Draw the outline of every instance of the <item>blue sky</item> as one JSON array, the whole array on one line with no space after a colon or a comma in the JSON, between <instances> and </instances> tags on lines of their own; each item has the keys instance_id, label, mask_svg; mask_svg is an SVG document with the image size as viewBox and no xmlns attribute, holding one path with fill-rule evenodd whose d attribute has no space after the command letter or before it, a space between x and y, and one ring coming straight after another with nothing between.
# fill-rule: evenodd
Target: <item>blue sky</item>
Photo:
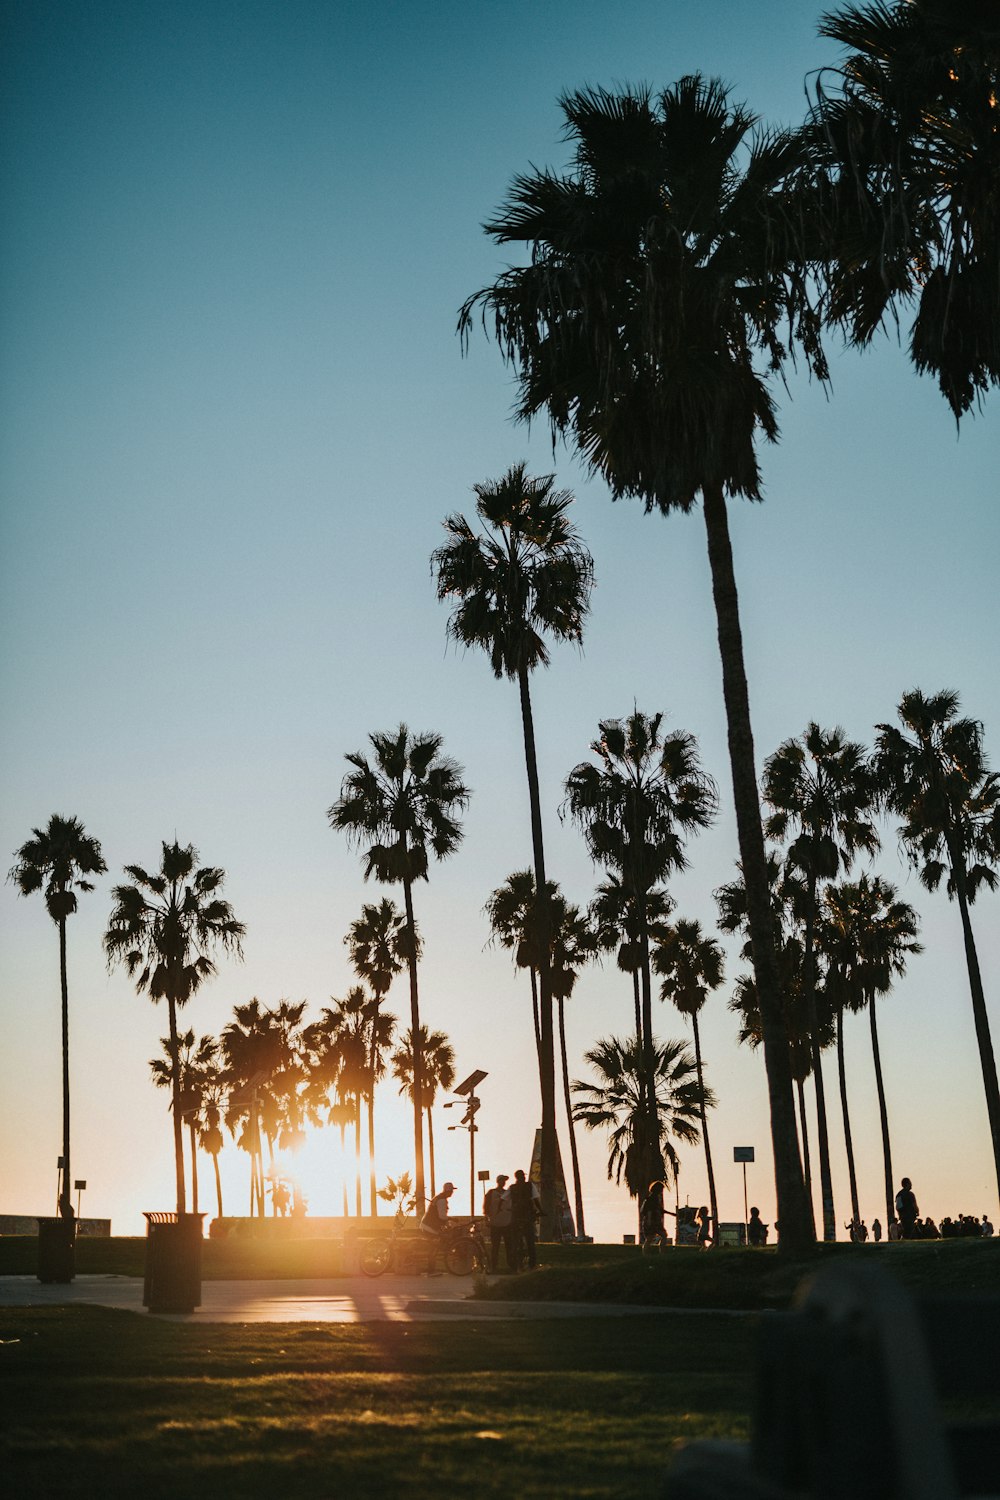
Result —
<instances>
[{"instance_id":1,"label":"blue sky","mask_svg":"<svg viewBox=\"0 0 1000 1500\"><path fill-rule=\"evenodd\" d=\"M171 1203L170 1125L145 1068L167 1019L104 967L99 948L112 882L124 863L156 864L160 840L177 836L229 871L228 893L249 931L244 965L226 965L188 1012L198 1031L218 1031L238 1001L309 998L312 1014L350 983L342 934L374 890L326 821L348 752L399 721L441 731L474 790L461 851L416 896L426 942L424 1015L453 1036L461 1070L484 1066L482 1164L509 1172L526 1157L535 1120L528 1001L504 957L488 951L481 909L492 888L530 857L517 695L478 659L448 649L427 563L447 512L472 509L471 487L521 459L576 491L576 523L594 553L598 582L584 652L560 651L534 687L551 872L582 903L595 880L577 835L557 819L561 785L605 718L639 706L695 733L724 794L719 824L693 844L678 907L708 924L735 853L715 630L701 517L647 518L588 478L572 455L508 421L514 389L494 346L475 336L464 360L454 328L458 306L504 264L479 227L528 164L563 166L558 94L580 84L669 83L689 70L720 76L769 121L801 116L806 74L837 57L815 34L820 5L697 3L318 4L303 3L22 4L10 6L3 72L0 412L3 844L11 853L53 811L82 816L112 868L70 928L76 1171L92 1183L86 1207L134 1230L139 1210ZM763 454L766 503L731 507L758 758L813 719L867 741L907 688L955 686L996 749L1000 712L995 659L997 397L958 435L945 403L890 336L864 357L832 347L832 393L795 377L781 404L782 443ZM898 1160L936 1213L983 1210L992 1173L956 911L902 870L889 828L880 867L921 910L927 951L883 1009ZM0 1182L0 1211L46 1211L60 1135L56 939L42 906L0 888L0 1106L5 1140L23 1142ZM721 997L704 1021L724 1217L740 1217L742 1190L729 1147L767 1140L761 1060L741 1054ZM575 1077L588 1045L628 1026L630 999L613 967L584 975L569 1020ZM850 1040L865 1209L876 1212L880 1170L863 1023ZM585 1142L585 1187L598 1233L631 1230L628 1201L605 1184L602 1142ZM984 895L975 912L994 1029L1000 1025L996 898ZM698 1153L686 1154L680 1195L705 1196ZM442 1132L445 1170L461 1171L463 1142ZM226 1183L243 1184L246 1169L229 1148ZM765 1219L772 1194L766 1165L756 1172Z\"/></svg>"}]
</instances>

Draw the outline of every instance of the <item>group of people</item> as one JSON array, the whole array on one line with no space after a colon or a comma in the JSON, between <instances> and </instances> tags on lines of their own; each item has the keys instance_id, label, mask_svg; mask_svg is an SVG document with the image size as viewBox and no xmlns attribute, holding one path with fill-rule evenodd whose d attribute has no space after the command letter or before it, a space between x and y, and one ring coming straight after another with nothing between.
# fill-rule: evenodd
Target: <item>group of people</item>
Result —
<instances>
[{"instance_id":1,"label":"group of people","mask_svg":"<svg viewBox=\"0 0 1000 1500\"><path fill-rule=\"evenodd\" d=\"M888 1225L888 1239L893 1240L928 1240L963 1237L990 1238L994 1233L994 1226L985 1212L981 1220L975 1216L961 1214L954 1220L945 1216L939 1227L930 1216L921 1217L910 1178L903 1178L894 1203L896 1218ZM852 1243L866 1243L869 1238L869 1231L864 1219L848 1221L847 1227ZM876 1244L883 1239L883 1228L879 1218L872 1220L871 1237Z\"/></svg>"},{"instance_id":2,"label":"group of people","mask_svg":"<svg viewBox=\"0 0 1000 1500\"><path fill-rule=\"evenodd\" d=\"M537 1264L537 1225L540 1214L540 1204L534 1187L526 1178L524 1171L519 1169L515 1173L513 1184L505 1173L497 1174L494 1185L484 1194L484 1210L490 1241L491 1272L496 1273L500 1267L500 1250L503 1249L508 1271L519 1271L524 1264L533 1269ZM446 1182L440 1191L431 1199L420 1226L422 1232L440 1239L448 1230L450 1198L456 1189L452 1182Z\"/></svg>"},{"instance_id":3,"label":"group of people","mask_svg":"<svg viewBox=\"0 0 1000 1500\"><path fill-rule=\"evenodd\" d=\"M523 1170L517 1169L512 1184L506 1174L500 1173L484 1196L484 1210L490 1238L491 1272L498 1273L501 1247L504 1252L507 1270L517 1272L525 1265L533 1269L537 1264L536 1245L537 1225L540 1214L540 1205L534 1186L527 1180Z\"/></svg>"},{"instance_id":4,"label":"group of people","mask_svg":"<svg viewBox=\"0 0 1000 1500\"><path fill-rule=\"evenodd\" d=\"M715 1236L712 1220L708 1207L703 1205L697 1210L690 1206L678 1207L676 1211L667 1209L664 1202L665 1184L661 1179L652 1182L640 1206L640 1244L644 1246L666 1243L665 1216L669 1214L676 1219L676 1238L678 1245L686 1244L709 1248Z\"/></svg>"}]
</instances>

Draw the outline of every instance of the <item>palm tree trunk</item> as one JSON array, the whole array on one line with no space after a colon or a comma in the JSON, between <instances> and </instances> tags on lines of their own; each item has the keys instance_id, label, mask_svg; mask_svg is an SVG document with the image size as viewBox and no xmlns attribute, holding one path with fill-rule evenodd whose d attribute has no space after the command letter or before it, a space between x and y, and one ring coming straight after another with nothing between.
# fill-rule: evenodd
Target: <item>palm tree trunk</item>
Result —
<instances>
[{"instance_id":1,"label":"palm tree trunk","mask_svg":"<svg viewBox=\"0 0 1000 1500\"><path fill-rule=\"evenodd\" d=\"M806 1103L804 1083L803 1079L797 1079L796 1084L798 1100L804 1179L807 1196L811 1204L812 1198L811 1168Z\"/></svg>"},{"instance_id":2,"label":"palm tree trunk","mask_svg":"<svg viewBox=\"0 0 1000 1500\"><path fill-rule=\"evenodd\" d=\"M431 1193L432 1199L436 1194L435 1162L432 1115L432 1109L428 1105L427 1112L428 1142Z\"/></svg>"},{"instance_id":3,"label":"palm tree trunk","mask_svg":"<svg viewBox=\"0 0 1000 1500\"><path fill-rule=\"evenodd\" d=\"M703 487L704 512L718 630L738 838L745 883L755 979L761 1017L781 1246L793 1251L809 1247L815 1240L810 1208L806 1198L796 1130L788 1044L782 1021L780 984L774 945L773 928L736 587L725 500L721 484L711 483Z\"/></svg>"},{"instance_id":4,"label":"palm tree trunk","mask_svg":"<svg viewBox=\"0 0 1000 1500\"><path fill-rule=\"evenodd\" d=\"M70 1145L71 1136L70 1125L69 1025L68 1012L68 985L66 939L66 918L61 916L58 923L60 964L62 1049L62 1145L63 1167L59 1208L60 1216L68 1223L73 1222L72 1187Z\"/></svg>"},{"instance_id":5,"label":"palm tree trunk","mask_svg":"<svg viewBox=\"0 0 1000 1500\"><path fill-rule=\"evenodd\" d=\"M413 1061L412 1097L414 1120L415 1198L417 1217L422 1216L426 1205L425 1193L423 1133L423 1063L421 1042L417 964L417 944L412 899L411 883L408 877L403 877L404 901L408 939L408 965L410 986L411 1038ZM403 834L403 855L405 864L406 840Z\"/></svg>"},{"instance_id":6,"label":"palm tree trunk","mask_svg":"<svg viewBox=\"0 0 1000 1500\"><path fill-rule=\"evenodd\" d=\"M540 963L538 971L539 993L539 1069L541 1116L540 1166L541 1236L547 1239L558 1238L557 1212L555 1188L556 1154L555 1085L553 1022L550 965L549 921L536 750L527 669L521 665L518 676L530 809Z\"/></svg>"},{"instance_id":7,"label":"palm tree trunk","mask_svg":"<svg viewBox=\"0 0 1000 1500\"><path fill-rule=\"evenodd\" d=\"M536 1051L536 1057L540 1068L541 1044L537 974L534 966L529 966L531 988L534 1031Z\"/></svg>"},{"instance_id":8,"label":"palm tree trunk","mask_svg":"<svg viewBox=\"0 0 1000 1500\"><path fill-rule=\"evenodd\" d=\"M886 1220L887 1228L895 1222L894 1183L891 1156L888 1120L875 1012L874 994L869 992L868 1000L873 1058L879 1107L884 1163L884 1180L886 1199Z\"/></svg>"},{"instance_id":9,"label":"palm tree trunk","mask_svg":"<svg viewBox=\"0 0 1000 1500\"><path fill-rule=\"evenodd\" d=\"M953 840L949 835L948 843L954 884L961 917L976 1034L979 1051L998 1188L1000 1197L1000 1091L980 968L970 917L964 861Z\"/></svg>"},{"instance_id":10,"label":"palm tree trunk","mask_svg":"<svg viewBox=\"0 0 1000 1500\"><path fill-rule=\"evenodd\" d=\"M576 1234L581 1238L585 1235L584 1212L580 1171L571 1100L565 1030L565 1016L564 1001L561 996L557 1001L563 1088L574 1185L576 1216Z\"/></svg>"},{"instance_id":11,"label":"palm tree trunk","mask_svg":"<svg viewBox=\"0 0 1000 1500\"><path fill-rule=\"evenodd\" d=\"M815 956L814 925L817 902L816 879L810 874L808 882L808 899L806 915L803 977L808 1019L817 1115L817 1144L819 1163L824 1241L836 1241L836 1219L833 1195L827 1112L825 1102L825 1090L822 1067L815 985Z\"/></svg>"},{"instance_id":12,"label":"palm tree trunk","mask_svg":"<svg viewBox=\"0 0 1000 1500\"><path fill-rule=\"evenodd\" d=\"M373 1014L371 1020L371 1044L369 1054L369 1093L367 1102L369 1166L370 1212L372 1217L378 1217L376 1176L374 1116L374 1093L377 1063L377 1041L380 995L376 994L374 998Z\"/></svg>"},{"instance_id":13,"label":"palm tree trunk","mask_svg":"<svg viewBox=\"0 0 1000 1500\"><path fill-rule=\"evenodd\" d=\"M354 1128L355 1142L355 1189L356 1214L358 1218L362 1217L363 1211L362 1188L361 1147L362 1129L362 1119L361 1096L359 1092L356 1102Z\"/></svg>"},{"instance_id":14,"label":"palm tree trunk","mask_svg":"<svg viewBox=\"0 0 1000 1500\"><path fill-rule=\"evenodd\" d=\"M196 1122L192 1118L189 1122L189 1134L191 1150L192 1190L192 1213L197 1214L199 1210L197 1155Z\"/></svg>"},{"instance_id":15,"label":"palm tree trunk","mask_svg":"<svg viewBox=\"0 0 1000 1500\"><path fill-rule=\"evenodd\" d=\"M641 1046L642 1036L642 1020L640 986L639 971L636 967L632 972L635 1019L635 1032L637 1041Z\"/></svg>"},{"instance_id":16,"label":"palm tree trunk","mask_svg":"<svg viewBox=\"0 0 1000 1500\"><path fill-rule=\"evenodd\" d=\"M645 1146L648 1154L643 1176L647 1183L663 1178L665 1167L662 1151L656 1084L651 996L652 992L648 932L644 910L640 918L640 936L639 941L642 1011L642 1054L646 1085L646 1135Z\"/></svg>"},{"instance_id":17,"label":"palm tree trunk","mask_svg":"<svg viewBox=\"0 0 1000 1500\"><path fill-rule=\"evenodd\" d=\"M178 1215L186 1213L186 1199L183 1151L182 1121L180 1103L180 1066L176 1006L173 996L168 994L168 1016L171 1056L171 1072L172 1120L174 1147L177 1206Z\"/></svg>"},{"instance_id":18,"label":"palm tree trunk","mask_svg":"<svg viewBox=\"0 0 1000 1500\"><path fill-rule=\"evenodd\" d=\"M212 1156L216 1188L217 1198L218 1217L221 1220L223 1216L223 1203L221 1183L221 1178L218 1161L218 1154L217 1150Z\"/></svg>"},{"instance_id":19,"label":"palm tree trunk","mask_svg":"<svg viewBox=\"0 0 1000 1500\"><path fill-rule=\"evenodd\" d=\"M704 1088L700 1037L697 1014L692 1012L692 1021L699 1095L699 1107L708 1181L710 1209L713 1227L712 1248L719 1248L719 1222L717 1197L704 1098Z\"/></svg>"},{"instance_id":20,"label":"palm tree trunk","mask_svg":"<svg viewBox=\"0 0 1000 1500\"><path fill-rule=\"evenodd\" d=\"M858 1199L856 1173L849 1113L843 1033L843 1006L838 1008L837 1021L837 1050L839 1083L848 1169L853 1222L856 1226L860 1224L860 1212Z\"/></svg>"}]
</instances>

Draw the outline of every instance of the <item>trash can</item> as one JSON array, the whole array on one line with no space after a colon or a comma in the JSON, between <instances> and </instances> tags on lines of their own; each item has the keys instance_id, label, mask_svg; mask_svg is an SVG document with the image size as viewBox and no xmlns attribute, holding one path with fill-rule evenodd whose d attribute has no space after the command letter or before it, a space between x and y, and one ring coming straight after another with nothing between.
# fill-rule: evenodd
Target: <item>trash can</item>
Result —
<instances>
[{"instance_id":1,"label":"trash can","mask_svg":"<svg viewBox=\"0 0 1000 1500\"><path fill-rule=\"evenodd\" d=\"M180 1313L192 1311L201 1304L201 1266L204 1214L182 1214L159 1212L146 1212L147 1234L144 1274L143 1304L153 1313Z\"/></svg>"},{"instance_id":2,"label":"trash can","mask_svg":"<svg viewBox=\"0 0 1000 1500\"><path fill-rule=\"evenodd\" d=\"M41 1283L54 1284L66 1284L73 1281L75 1272L75 1220L58 1217L38 1218L38 1279Z\"/></svg>"}]
</instances>

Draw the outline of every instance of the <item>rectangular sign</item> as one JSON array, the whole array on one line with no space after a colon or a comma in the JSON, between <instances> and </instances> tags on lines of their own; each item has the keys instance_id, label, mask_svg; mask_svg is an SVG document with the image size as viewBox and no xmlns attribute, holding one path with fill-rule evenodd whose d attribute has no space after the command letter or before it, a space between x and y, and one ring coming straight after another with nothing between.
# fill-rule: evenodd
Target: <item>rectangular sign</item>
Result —
<instances>
[{"instance_id":1,"label":"rectangular sign","mask_svg":"<svg viewBox=\"0 0 1000 1500\"><path fill-rule=\"evenodd\" d=\"M754 1162L754 1149L751 1145L746 1147L734 1147L734 1153L733 1158L735 1163L746 1162Z\"/></svg>"}]
</instances>

